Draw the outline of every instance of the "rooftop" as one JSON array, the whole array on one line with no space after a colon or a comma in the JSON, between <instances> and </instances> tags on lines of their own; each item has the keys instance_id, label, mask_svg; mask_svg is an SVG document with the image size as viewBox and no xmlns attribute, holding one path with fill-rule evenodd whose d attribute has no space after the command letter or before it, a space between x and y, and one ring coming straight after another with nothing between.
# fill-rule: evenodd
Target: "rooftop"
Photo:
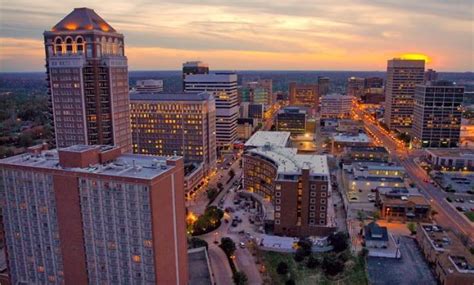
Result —
<instances>
[{"instance_id":1,"label":"rooftop","mask_svg":"<svg viewBox=\"0 0 474 285\"><path fill-rule=\"evenodd\" d=\"M265 145L267 146L252 149L248 151L250 153L262 156L272 161L278 168L277 170L278 174L298 175L301 174L302 169L309 169L311 175L329 175L329 172L327 160L327 156L323 155L297 154L297 148L289 148L270 145Z\"/></svg>"},{"instance_id":2,"label":"rooftop","mask_svg":"<svg viewBox=\"0 0 474 285\"><path fill-rule=\"evenodd\" d=\"M424 150L429 154L436 156L443 157L452 157L461 158L470 157L474 157L474 149L470 148L429 148Z\"/></svg>"},{"instance_id":3,"label":"rooftop","mask_svg":"<svg viewBox=\"0 0 474 285\"><path fill-rule=\"evenodd\" d=\"M44 150L39 153L30 154L28 153L14 156L0 160L0 165L5 165L29 167L48 170L59 170L69 172L73 172L112 176L132 178L145 179L149 180L159 176L164 173L173 168L175 166L167 164L167 161L174 161L181 157L168 157L150 156L134 154L121 154L106 162L102 163L97 160L93 163L85 167L64 167L60 161L60 155L58 150ZM97 155L107 155L106 153L117 149L110 146L100 146L76 145L60 149L61 152L65 152L69 154L79 154L87 152L91 152Z\"/></svg>"},{"instance_id":4,"label":"rooftop","mask_svg":"<svg viewBox=\"0 0 474 285\"><path fill-rule=\"evenodd\" d=\"M130 100L133 101L205 101L215 99L212 95L206 92L192 93L178 93L174 94L168 93L157 93L149 92L151 93L141 92L130 92Z\"/></svg>"},{"instance_id":5,"label":"rooftop","mask_svg":"<svg viewBox=\"0 0 474 285\"><path fill-rule=\"evenodd\" d=\"M201 61L188 61L184 63L183 62L183 67L208 67L208 64Z\"/></svg>"},{"instance_id":6,"label":"rooftop","mask_svg":"<svg viewBox=\"0 0 474 285\"><path fill-rule=\"evenodd\" d=\"M289 140L290 132L275 131L258 131L250 137L245 144L246 147L262 147L268 144L275 146L285 147Z\"/></svg>"},{"instance_id":7,"label":"rooftop","mask_svg":"<svg viewBox=\"0 0 474 285\"><path fill-rule=\"evenodd\" d=\"M388 241L388 234L387 227L380 227L376 222L372 222L365 226L364 229L364 233L365 231L364 238L367 240L373 240Z\"/></svg>"},{"instance_id":8,"label":"rooftop","mask_svg":"<svg viewBox=\"0 0 474 285\"><path fill-rule=\"evenodd\" d=\"M349 152L367 152L384 153L388 153L387 149L385 147L377 146L351 146Z\"/></svg>"},{"instance_id":9,"label":"rooftop","mask_svg":"<svg viewBox=\"0 0 474 285\"><path fill-rule=\"evenodd\" d=\"M363 143L371 143L371 139L365 133L351 134L337 133L339 134L334 135L333 138L334 141L340 143L356 143L354 142Z\"/></svg>"},{"instance_id":10,"label":"rooftop","mask_svg":"<svg viewBox=\"0 0 474 285\"><path fill-rule=\"evenodd\" d=\"M64 31L87 30L96 30L104 32L116 32L114 28L113 28L93 10L88 8L75 8L75 9L54 26L51 30L53 32Z\"/></svg>"},{"instance_id":11,"label":"rooftop","mask_svg":"<svg viewBox=\"0 0 474 285\"><path fill-rule=\"evenodd\" d=\"M188 259L189 281L190 285L213 285L210 269L207 251L205 247L200 248L192 249L188 250Z\"/></svg>"},{"instance_id":12,"label":"rooftop","mask_svg":"<svg viewBox=\"0 0 474 285\"><path fill-rule=\"evenodd\" d=\"M212 73L208 74L194 74L186 75L185 82L194 82L198 83L202 82L217 83L222 83L237 82L237 75L234 73Z\"/></svg>"}]
</instances>

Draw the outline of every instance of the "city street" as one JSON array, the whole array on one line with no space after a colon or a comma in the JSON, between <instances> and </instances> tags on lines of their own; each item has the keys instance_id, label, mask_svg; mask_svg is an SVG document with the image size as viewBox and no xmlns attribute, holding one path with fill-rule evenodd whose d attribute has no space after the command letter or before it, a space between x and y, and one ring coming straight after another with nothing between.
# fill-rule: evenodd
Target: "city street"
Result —
<instances>
[{"instance_id":1,"label":"city street","mask_svg":"<svg viewBox=\"0 0 474 285\"><path fill-rule=\"evenodd\" d=\"M391 154L393 161L399 163L404 166L408 174L411 179L425 196L431 202L432 206L438 213L434 218L439 224L456 232L461 233L467 236L472 240L474 239L473 233L474 227L460 215L463 215L451 207L445 199L446 195L442 190L427 182L430 178L424 169L414 162L414 158L419 157L419 151L412 151L408 150L399 142L394 139L387 131L376 125L374 120L363 114L359 111L357 114L362 118L367 129L371 133L388 149Z\"/></svg>"}]
</instances>

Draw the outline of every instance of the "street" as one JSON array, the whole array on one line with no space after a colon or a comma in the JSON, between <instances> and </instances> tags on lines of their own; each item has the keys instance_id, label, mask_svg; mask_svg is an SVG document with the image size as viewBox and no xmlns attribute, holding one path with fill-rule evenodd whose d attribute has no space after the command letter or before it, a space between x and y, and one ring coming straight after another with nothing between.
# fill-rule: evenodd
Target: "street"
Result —
<instances>
[{"instance_id":1,"label":"street","mask_svg":"<svg viewBox=\"0 0 474 285\"><path fill-rule=\"evenodd\" d=\"M356 114L361 117L368 131L378 139L382 145L388 149L391 154L392 161L396 162L405 167L407 173L411 179L430 202L432 206L438 213L434 218L439 224L456 232L466 235L469 239L473 240L474 227L460 215L463 215L451 207L445 199L446 195L442 190L427 182L430 178L424 169L415 163L414 159L420 156L420 151L414 150L409 150L399 142L394 139L387 131L376 125L375 120L365 115L357 109Z\"/></svg>"}]
</instances>

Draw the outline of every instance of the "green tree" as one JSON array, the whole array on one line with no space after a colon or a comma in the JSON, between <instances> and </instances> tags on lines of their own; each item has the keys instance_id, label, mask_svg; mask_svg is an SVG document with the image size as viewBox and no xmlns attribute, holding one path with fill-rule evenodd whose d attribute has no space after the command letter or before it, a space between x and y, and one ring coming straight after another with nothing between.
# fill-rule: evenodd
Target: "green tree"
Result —
<instances>
[{"instance_id":1,"label":"green tree","mask_svg":"<svg viewBox=\"0 0 474 285\"><path fill-rule=\"evenodd\" d=\"M312 242L308 239L304 238L302 238L298 241L298 245L302 250L303 255L306 256L310 255L312 251L312 246L313 246Z\"/></svg>"},{"instance_id":2,"label":"green tree","mask_svg":"<svg viewBox=\"0 0 474 285\"><path fill-rule=\"evenodd\" d=\"M328 237L328 239L329 243L334 247L334 251L337 252L341 252L347 249L348 245L348 237L347 233L343 232L337 232L332 234Z\"/></svg>"},{"instance_id":3,"label":"green tree","mask_svg":"<svg viewBox=\"0 0 474 285\"><path fill-rule=\"evenodd\" d=\"M377 221L380 217L380 212L377 210L373 212L372 217L373 221Z\"/></svg>"},{"instance_id":4,"label":"green tree","mask_svg":"<svg viewBox=\"0 0 474 285\"><path fill-rule=\"evenodd\" d=\"M294 280L292 279L288 279L285 283L285 285L295 285L296 284Z\"/></svg>"},{"instance_id":5,"label":"green tree","mask_svg":"<svg viewBox=\"0 0 474 285\"><path fill-rule=\"evenodd\" d=\"M412 235L416 234L416 224L412 222L409 222L407 225L407 227L411 233Z\"/></svg>"},{"instance_id":6,"label":"green tree","mask_svg":"<svg viewBox=\"0 0 474 285\"><path fill-rule=\"evenodd\" d=\"M319 260L313 256L311 254L308 259L306 264L307 268L313 269L317 267L319 264Z\"/></svg>"},{"instance_id":7,"label":"green tree","mask_svg":"<svg viewBox=\"0 0 474 285\"><path fill-rule=\"evenodd\" d=\"M304 260L305 256L306 256L304 250L302 248L298 248L295 253L294 258L294 259L296 262L300 262Z\"/></svg>"},{"instance_id":8,"label":"green tree","mask_svg":"<svg viewBox=\"0 0 474 285\"><path fill-rule=\"evenodd\" d=\"M204 248L208 249L208 243L204 240L196 237L192 237L188 242L188 247L191 248L195 248L206 247Z\"/></svg>"},{"instance_id":9,"label":"green tree","mask_svg":"<svg viewBox=\"0 0 474 285\"><path fill-rule=\"evenodd\" d=\"M236 247L235 243L231 238L227 237L223 237L222 239L221 237L221 242L220 246L227 256L229 257L233 255L236 249Z\"/></svg>"},{"instance_id":10,"label":"green tree","mask_svg":"<svg viewBox=\"0 0 474 285\"><path fill-rule=\"evenodd\" d=\"M233 178L235 175L235 171L232 169L230 169L228 173L229 177Z\"/></svg>"},{"instance_id":11,"label":"green tree","mask_svg":"<svg viewBox=\"0 0 474 285\"><path fill-rule=\"evenodd\" d=\"M29 133L21 133L18 139L18 145L21 147L28 147L32 145L33 145L33 138L31 134Z\"/></svg>"},{"instance_id":12,"label":"green tree","mask_svg":"<svg viewBox=\"0 0 474 285\"><path fill-rule=\"evenodd\" d=\"M216 188L209 188L206 193L207 193L207 196L209 200L212 200L217 196L218 192Z\"/></svg>"},{"instance_id":13,"label":"green tree","mask_svg":"<svg viewBox=\"0 0 474 285\"><path fill-rule=\"evenodd\" d=\"M220 190L224 189L223 188L223 184L220 182L218 183L217 184L217 188Z\"/></svg>"},{"instance_id":14,"label":"green tree","mask_svg":"<svg viewBox=\"0 0 474 285\"><path fill-rule=\"evenodd\" d=\"M335 276L336 275L344 270L344 263L334 254L329 254L324 257L322 264L322 267L325 273L331 276Z\"/></svg>"},{"instance_id":15,"label":"green tree","mask_svg":"<svg viewBox=\"0 0 474 285\"><path fill-rule=\"evenodd\" d=\"M276 270L278 274L282 275L286 275L288 272L288 265L287 263L282 261L278 263L277 268Z\"/></svg>"},{"instance_id":16,"label":"green tree","mask_svg":"<svg viewBox=\"0 0 474 285\"><path fill-rule=\"evenodd\" d=\"M233 276L233 280L236 285L244 285L248 284L248 279L245 273L240 271L236 271Z\"/></svg>"}]
</instances>

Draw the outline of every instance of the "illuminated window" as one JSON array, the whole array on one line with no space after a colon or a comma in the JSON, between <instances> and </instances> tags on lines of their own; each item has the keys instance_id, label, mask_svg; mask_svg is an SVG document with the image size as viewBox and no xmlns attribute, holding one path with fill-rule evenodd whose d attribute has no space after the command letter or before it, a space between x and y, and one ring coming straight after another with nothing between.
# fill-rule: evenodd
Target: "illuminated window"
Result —
<instances>
[{"instance_id":1,"label":"illuminated window","mask_svg":"<svg viewBox=\"0 0 474 285\"><path fill-rule=\"evenodd\" d=\"M152 245L153 245L151 240L144 240L144 246L147 247L152 247Z\"/></svg>"},{"instance_id":2,"label":"illuminated window","mask_svg":"<svg viewBox=\"0 0 474 285\"><path fill-rule=\"evenodd\" d=\"M137 263L140 263L141 261L141 256L137 255L133 255L132 258L133 261Z\"/></svg>"}]
</instances>

